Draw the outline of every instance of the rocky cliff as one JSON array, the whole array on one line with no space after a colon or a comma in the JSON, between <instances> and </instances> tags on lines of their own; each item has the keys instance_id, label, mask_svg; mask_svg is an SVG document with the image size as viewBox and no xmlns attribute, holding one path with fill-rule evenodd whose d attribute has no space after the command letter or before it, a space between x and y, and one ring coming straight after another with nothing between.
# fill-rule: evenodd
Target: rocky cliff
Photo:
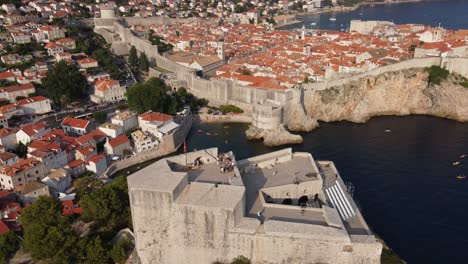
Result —
<instances>
[{"instance_id":1,"label":"rocky cliff","mask_svg":"<svg viewBox=\"0 0 468 264\"><path fill-rule=\"evenodd\" d=\"M338 87L334 87L320 91L306 91L304 101L305 107L308 114L318 120L328 122L346 120L354 122L365 122L373 116L390 115L424 114L453 119L460 121L468 121L468 88L463 87L460 83L460 77L452 75L438 85L428 85L428 75L422 68L409 70L385 73L377 76L360 79Z\"/></svg>"}]
</instances>

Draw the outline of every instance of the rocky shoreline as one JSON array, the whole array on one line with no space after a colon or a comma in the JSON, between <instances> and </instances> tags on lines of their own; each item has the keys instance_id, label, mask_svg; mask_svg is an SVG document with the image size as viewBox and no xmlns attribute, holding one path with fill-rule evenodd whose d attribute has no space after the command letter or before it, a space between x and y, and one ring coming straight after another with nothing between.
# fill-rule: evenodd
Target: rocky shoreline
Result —
<instances>
[{"instance_id":1,"label":"rocky shoreline","mask_svg":"<svg viewBox=\"0 0 468 264\"><path fill-rule=\"evenodd\" d=\"M318 127L318 121L328 122L347 121L358 123L366 123L371 117L388 115L403 116L414 114L429 115L451 119L461 122L468 122L468 88L461 85L461 76L451 74L449 78L436 85L428 83L428 73L421 68L386 73L376 76L363 78L343 85L323 90L310 90L305 92L304 97L305 112L299 102L288 107L286 113L286 124L272 130L265 130L250 126L246 133L247 139L263 139L266 146L278 146L288 144L299 144L303 141L301 136L293 134L289 131L309 132Z\"/></svg>"}]
</instances>

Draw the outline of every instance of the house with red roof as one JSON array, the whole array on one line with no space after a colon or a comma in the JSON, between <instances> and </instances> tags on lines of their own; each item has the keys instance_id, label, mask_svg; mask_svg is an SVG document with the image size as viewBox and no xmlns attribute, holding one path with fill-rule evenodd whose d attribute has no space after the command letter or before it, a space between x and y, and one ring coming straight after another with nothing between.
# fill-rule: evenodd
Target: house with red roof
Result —
<instances>
[{"instance_id":1,"label":"house with red roof","mask_svg":"<svg viewBox=\"0 0 468 264\"><path fill-rule=\"evenodd\" d=\"M100 79L95 82L94 87L94 93L90 96L90 100L95 103L112 102L116 102L125 99L125 95L126 89L124 86L120 86L119 82L115 80L109 79Z\"/></svg>"},{"instance_id":2,"label":"house with red roof","mask_svg":"<svg viewBox=\"0 0 468 264\"><path fill-rule=\"evenodd\" d=\"M69 164L64 167L70 173L72 177L77 177L84 174L86 170L85 163L83 160L79 159L67 163Z\"/></svg>"},{"instance_id":3,"label":"house with red roof","mask_svg":"<svg viewBox=\"0 0 468 264\"><path fill-rule=\"evenodd\" d=\"M1 128L0 131L0 143L5 149L10 150L16 149L17 145L17 141L16 136L17 130L15 129L5 128Z\"/></svg>"},{"instance_id":4,"label":"house with red roof","mask_svg":"<svg viewBox=\"0 0 468 264\"><path fill-rule=\"evenodd\" d=\"M89 158L86 162L86 169L89 171L94 172L94 174L98 176L102 174L107 168L107 162L106 158L104 154L99 154Z\"/></svg>"},{"instance_id":5,"label":"house with red roof","mask_svg":"<svg viewBox=\"0 0 468 264\"><path fill-rule=\"evenodd\" d=\"M39 181L44 178L46 174L44 164L36 159L32 158L25 159L19 159L17 163L10 166L6 165L1 169L0 174L0 181L1 189L5 190L9 190L14 189L20 185L23 185L29 182L35 181Z\"/></svg>"},{"instance_id":6,"label":"house with red roof","mask_svg":"<svg viewBox=\"0 0 468 264\"><path fill-rule=\"evenodd\" d=\"M4 98L8 100L12 101L16 100L17 97L27 97L31 94L33 94L37 91L35 91L35 87L30 83L26 83L26 84L7 86L9 87L0 87L0 98Z\"/></svg>"},{"instance_id":7,"label":"house with red roof","mask_svg":"<svg viewBox=\"0 0 468 264\"><path fill-rule=\"evenodd\" d=\"M46 49L49 56L54 56L54 57L58 54L64 52L65 50L63 46L57 43L52 41L52 42L47 43L44 47Z\"/></svg>"},{"instance_id":8,"label":"house with red roof","mask_svg":"<svg viewBox=\"0 0 468 264\"><path fill-rule=\"evenodd\" d=\"M15 154L10 152L2 151L0 154L0 166L7 165L11 166L18 162L18 156Z\"/></svg>"},{"instance_id":9,"label":"house with red roof","mask_svg":"<svg viewBox=\"0 0 468 264\"><path fill-rule=\"evenodd\" d=\"M78 64L81 69L85 69L98 67L98 61L92 58L85 58L78 61Z\"/></svg>"},{"instance_id":10,"label":"house with red roof","mask_svg":"<svg viewBox=\"0 0 468 264\"><path fill-rule=\"evenodd\" d=\"M76 43L74 39L70 38L61 38L63 39L59 39L55 42L65 48L65 50L72 50L76 48Z\"/></svg>"},{"instance_id":11,"label":"house with red roof","mask_svg":"<svg viewBox=\"0 0 468 264\"><path fill-rule=\"evenodd\" d=\"M12 72L11 71L8 71L0 73L0 81L3 81L14 82L16 79Z\"/></svg>"},{"instance_id":12,"label":"house with red roof","mask_svg":"<svg viewBox=\"0 0 468 264\"><path fill-rule=\"evenodd\" d=\"M120 135L115 138L107 138L107 140L105 144L104 145L105 153L110 157L121 157L124 155L124 151L127 150L131 150L130 143L128 138L125 134L121 134L123 135Z\"/></svg>"},{"instance_id":13,"label":"house with red roof","mask_svg":"<svg viewBox=\"0 0 468 264\"><path fill-rule=\"evenodd\" d=\"M69 135L84 135L88 133L92 130L93 127L90 120L80 119L68 117L67 117L62 121L61 125L62 129Z\"/></svg>"},{"instance_id":14,"label":"house with red roof","mask_svg":"<svg viewBox=\"0 0 468 264\"><path fill-rule=\"evenodd\" d=\"M16 133L17 143L22 143L25 145L32 141L36 139L39 139L44 135L50 132L51 130L49 126L47 125L45 121L41 121L39 122L25 125Z\"/></svg>"},{"instance_id":15,"label":"house with red roof","mask_svg":"<svg viewBox=\"0 0 468 264\"><path fill-rule=\"evenodd\" d=\"M18 185L15 189L19 194L20 198L23 203L24 204L28 203L32 203L37 200L40 196L51 196L50 190L48 185L40 181L33 181L29 182L25 183L27 184L22 184Z\"/></svg>"},{"instance_id":16,"label":"house with red roof","mask_svg":"<svg viewBox=\"0 0 468 264\"><path fill-rule=\"evenodd\" d=\"M74 200L63 200L65 201L61 201L62 205L62 215L67 215L80 214L84 211L83 210L80 206L79 202L76 203L76 204L72 201Z\"/></svg>"},{"instance_id":17,"label":"house with red roof","mask_svg":"<svg viewBox=\"0 0 468 264\"><path fill-rule=\"evenodd\" d=\"M162 113L149 111L147 112L142 114L138 116L138 124L141 129L145 132L149 132L155 135L158 131L158 128L162 127L163 125L171 123L173 120L173 116Z\"/></svg>"},{"instance_id":18,"label":"house with red roof","mask_svg":"<svg viewBox=\"0 0 468 264\"><path fill-rule=\"evenodd\" d=\"M97 155L97 148L92 145L89 145L75 149L75 158L77 159L86 160L93 156Z\"/></svg>"},{"instance_id":19,"label":"house with red roof","mask_svg":"<svg viewBox=\"0 0 468 264\"><path fill-rule=\"evenodd\" d=\"M67 165L68 161L68 157L66 152L59 143L53 141L37 140L32 140L28 146L28 152L27 156L35 158L45 164L46 171L53 169L61 168Z\"/></svg>"},{"instance_id":20,"label":"house with red roof","mask_svg":"<svg viewBox=\"0 0 468 264\"><path fill-rule=\"evenodd\" d=\"M44 114L52 111L51 105L51 101L47 97L41 96L35 96L23 99L22 99L17 102L17 105L23 110L25 114Z\"/></svg>"}]
</instances>

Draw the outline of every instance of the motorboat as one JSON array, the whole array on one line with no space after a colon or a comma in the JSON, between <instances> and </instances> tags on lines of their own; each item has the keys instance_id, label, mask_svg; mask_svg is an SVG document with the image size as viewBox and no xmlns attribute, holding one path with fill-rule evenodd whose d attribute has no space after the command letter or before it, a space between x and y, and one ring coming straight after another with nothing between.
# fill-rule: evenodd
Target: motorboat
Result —
<instances>
[{"instance_id":1,"label":"motorboat","mask_svg":"<svg viewBox=\"0 0 468 264\"><path fill-rule=\"evenodd\" d=\"M464 175L460 175L456 176L456 178L462 180L462 179L466 179L466 176Z\"/></svg>"},{"instance_id":2,"label":"motorboat","mask_svg":"<svg viewBox=\"0 0 468 264\"><path fill-rule=\"evenodd\" d=\"M457 162L453 162L452 165L455 166L459 165L460 163L458 160Z\"/></svg>"},{"instance_id":3,"label":"motorboat","mask_svg":"<svg viewBox=\"0 0 468 264\"><path fill-rule=\"evenodd\" d=\"M384 131L387 133L390 133L392 131L388 129Z\"/></svg>"},{"instance_id":4,"label":"motorboat","mask_svg":"<svg viewBox=\"0 0 468 264\"><path fill-rule=\"evenodd\" d=\"M332 17L328 20L332 21L336 21L337 19L334 17Z\"/></svg>"},{"instance_id":5,"label":"motorboat","mask_svg":"<svg viewBox=\"0 0 468 264\"><path fill-rule=\"evenodd\" d=\"M459 157L462 159L466 157L466 154L464 154Z\"/></svg>"}]
</instances>

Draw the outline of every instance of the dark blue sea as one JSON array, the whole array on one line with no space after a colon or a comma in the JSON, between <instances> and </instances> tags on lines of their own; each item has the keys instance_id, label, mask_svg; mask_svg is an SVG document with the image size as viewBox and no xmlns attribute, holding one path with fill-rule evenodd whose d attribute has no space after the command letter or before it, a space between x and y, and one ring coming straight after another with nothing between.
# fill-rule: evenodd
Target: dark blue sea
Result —
<instances>
[{"instance_id":1,"label":"dark blue sea","mask_svg":"<svg viewBox=\"0 0 468 264\"><path fill-rule=\"evenodd\" d=\"M310 152L316 159L333 160L345 182L350 182L355 186L354 196L367 222L376 234L385 240L392 249L409 263L437 264L448 263L468 263L468 180L457 180L456 176L460 174L468 175L468 158L460 159L461 154L468 153L468 123L461 123L445 119L425 116L412 116L408 117L379 117L371 119L367 124L356 124L348 122L322 123L320 128L309 133L303 133L304 144L292 146L294 150ZM272 151L279 148L267 148L259 141L246 141L244 134L247 124L198 124L193 127L187 142L187 150L217 147L221 150L233 150L237 160ZM206 136L206 132L220 134L217 136ZM462 161L458 167L451 164L456 161ZM202 129L205 133L197 133L198 129Z\"/></svg>"},{"instance_id":2,"label":"dark blue sea","mask_svg":"<svg viewBox=\"0 0 468 264\"><path fill-rule=\"evenodd\" d=\"M369 6L363 6L351 12L327 13L318 14L300 18L302 23L282 28L287 29L300 28L304 24L307 29L317 29L344 30L349 29L350 21L354 19L367 20L381 20L392 21L397 24L416 23L437 26L440 24L443 28L452 29L468 28L468 0L435 0L433 1L427 1L411 3L388 4ZM336 18L336 21L329 21L332 17ZM311 23L317 23L314 25Z\"/></svg>"},{"instance_id":3,"label":"dark blue sea","mask_svg":"<svg viewBox=\"0 0 468 264\"><path fill-rule=\"evenodd\" d=\"M468 153L468 123L461 123L445 119L423 116L412 116L408 117L375 117L365 124L357 124L346 122L322 123L319 129L303 134L304 144L293 146L293 150L310 152L317 159L329 159L335 162L344 180L352 183L355 187L354 198L360 206L366 220L375 233L386 241L393 250L410 264L437 264L446 263L461 264L468 263L468 180L457 180L456 176L462 174L468 175L468 158L460 159L461 154ZM327 13L300 18L307 28L333 29L338 30L348 28L351 19L372 20L386 20L398 23L418 23L444 27L450 29L468 28L468 0L455 0L451 1L431 1L385 5L365 6L349 13ZM233 150L239 159L268 152L276 149L266 147L259 141L247 141L243 135L248 125L240 124L228 124L229 128L224 128L225 124L200 124L194 126L187 142L189 150L217 147L223 150ZM217 137L195 132L199 129L213 133L220 133ZM299 24L285 29L300 28L303 24ZM451 164L456 161L462 162L458 167ZM330 17L335 17L337 21L330 21ZM392 133L385 133L389 129Z\"/></svg>"}]
</instances>

